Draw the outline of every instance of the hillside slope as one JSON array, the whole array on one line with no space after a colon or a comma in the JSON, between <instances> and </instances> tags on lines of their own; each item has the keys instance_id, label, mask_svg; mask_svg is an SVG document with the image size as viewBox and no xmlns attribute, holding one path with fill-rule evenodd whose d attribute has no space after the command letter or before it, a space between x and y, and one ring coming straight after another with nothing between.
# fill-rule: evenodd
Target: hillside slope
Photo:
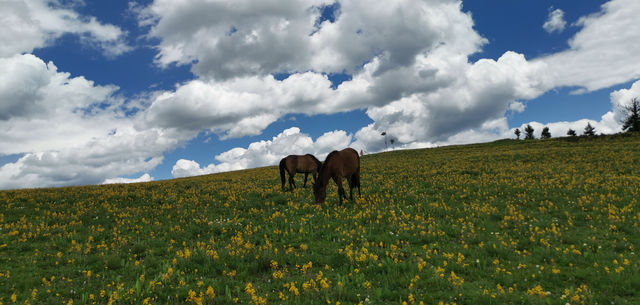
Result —
<instances>
[{"instance_id":1,"label":"hillside slope","mask_svg":"<svg viewBox=\"0 0 640 305\"><path fill-rule=\"evenodd\" d=\"M8 191L0 192L0 303L118 303L291 304L403 304L436 303L479 304L502 303L560 304L603 303L640 303L640 261L635 253L640 242L640 208L640 135L619 135L593 138L522 141L507 140L491 143L383 153L362 157L362 197L338 206L336 187L330 184L325 205L314 205L310 187L282 194L277 167L273 167L148 183Z\"/></svg>"}]
</instances>

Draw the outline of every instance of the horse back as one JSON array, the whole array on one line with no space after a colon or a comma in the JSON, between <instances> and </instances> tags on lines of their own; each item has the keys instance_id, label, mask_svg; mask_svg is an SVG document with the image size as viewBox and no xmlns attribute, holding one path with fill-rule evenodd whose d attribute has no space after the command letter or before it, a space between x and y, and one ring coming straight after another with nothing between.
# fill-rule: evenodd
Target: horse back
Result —
<instances>
[{"instance_id":1,"label":"horse back","mask_svg":"<svg viewBox=\"0 0 640 305\"><path fill-rule=\"evenodd\" d=\"M295 168L295 166L297 162L297 156L295 155L290 155L285 158L285 163L287 168L291 169Z\"/></svg>"},{"instance_id":2,"label":"horse back","mask_svg":"<svg viewBox=\"0 0 640 305\"><path fill-rule=\"evenodd\" d=\"M344 156L345 164L345 171L347 172L344 174L350 176L356 173L359 173L360 169L360 160L359 155L356 150L355 150L351 148L347 148L342 151Z\"/></svg>"},{"instance_id":3,"label":"horse back","mask_svg":"<svg viewBox=\"0 0 640 305\"><path fill-rule=\"evenodd\" d=\"M328 163L327 167L331 168L333 172L338 173L338 172L343 176L347 177L359 173L360 167L360 162L358 153L354 149L350 148L347 148L340 151L334 151L327 157Z\"/></svg>"}]
</instances>

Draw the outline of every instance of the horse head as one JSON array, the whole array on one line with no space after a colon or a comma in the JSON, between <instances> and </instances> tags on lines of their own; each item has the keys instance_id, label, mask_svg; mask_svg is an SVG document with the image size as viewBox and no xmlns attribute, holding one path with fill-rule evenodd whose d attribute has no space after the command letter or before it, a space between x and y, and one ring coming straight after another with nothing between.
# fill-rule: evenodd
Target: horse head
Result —
<instances>
[{"instance_id":1,"label":"horse head","mask_svg":"<svg viewBox=\"0 0 640 305\"><path fill-rule=\"evenodd\" d=\"M321 186L320 183L314 183L312 184L315 201L318 204L320 204L324 202L326 197L326 188Z\"/></svg>"}]
</instances>

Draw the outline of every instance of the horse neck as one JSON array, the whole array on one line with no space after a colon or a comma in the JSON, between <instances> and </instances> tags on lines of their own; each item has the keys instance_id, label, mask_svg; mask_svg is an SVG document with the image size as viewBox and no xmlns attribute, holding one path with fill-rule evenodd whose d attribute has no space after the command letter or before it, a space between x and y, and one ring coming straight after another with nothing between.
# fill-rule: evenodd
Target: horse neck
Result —
<instances>
[{"instance_id":1,"label":"horse neck","mask_svg":"<svg viewBox=\"0 0 640 305\"><path fill-rule=\"evenodd\" d=\"M321 187L325 187L328 183L328 182L331 177L331 173L330 175L329 167L325 165L327 164L322 164L319 170L318 180L317 182Z\"/></svg>"}]
</instances>

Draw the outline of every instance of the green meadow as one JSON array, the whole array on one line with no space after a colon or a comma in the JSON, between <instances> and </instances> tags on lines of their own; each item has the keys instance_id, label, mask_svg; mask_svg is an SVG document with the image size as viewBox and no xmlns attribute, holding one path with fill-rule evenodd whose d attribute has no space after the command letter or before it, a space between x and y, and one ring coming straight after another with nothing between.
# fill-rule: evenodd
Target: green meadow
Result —
<instances>
[{"instance_id":1,"label":"green meadow","mask_svg":"<svg viewBox=\"0 0 640 305\"><path fill-rule=\"evenodd\" d=\"M640 260L637 253L640 242L640 135L621 135L522 141L504 140L491 143L398 151L363 156L361 160L362 195L339 206L336 186L330 183L325 204L315 205L310 186L282 193L277 166L150 183L4 191L0 192L0 304L423 304L640 304ZM296 176L298 186L302 186L302 175Z\"/></svg>"}]
</instances>

